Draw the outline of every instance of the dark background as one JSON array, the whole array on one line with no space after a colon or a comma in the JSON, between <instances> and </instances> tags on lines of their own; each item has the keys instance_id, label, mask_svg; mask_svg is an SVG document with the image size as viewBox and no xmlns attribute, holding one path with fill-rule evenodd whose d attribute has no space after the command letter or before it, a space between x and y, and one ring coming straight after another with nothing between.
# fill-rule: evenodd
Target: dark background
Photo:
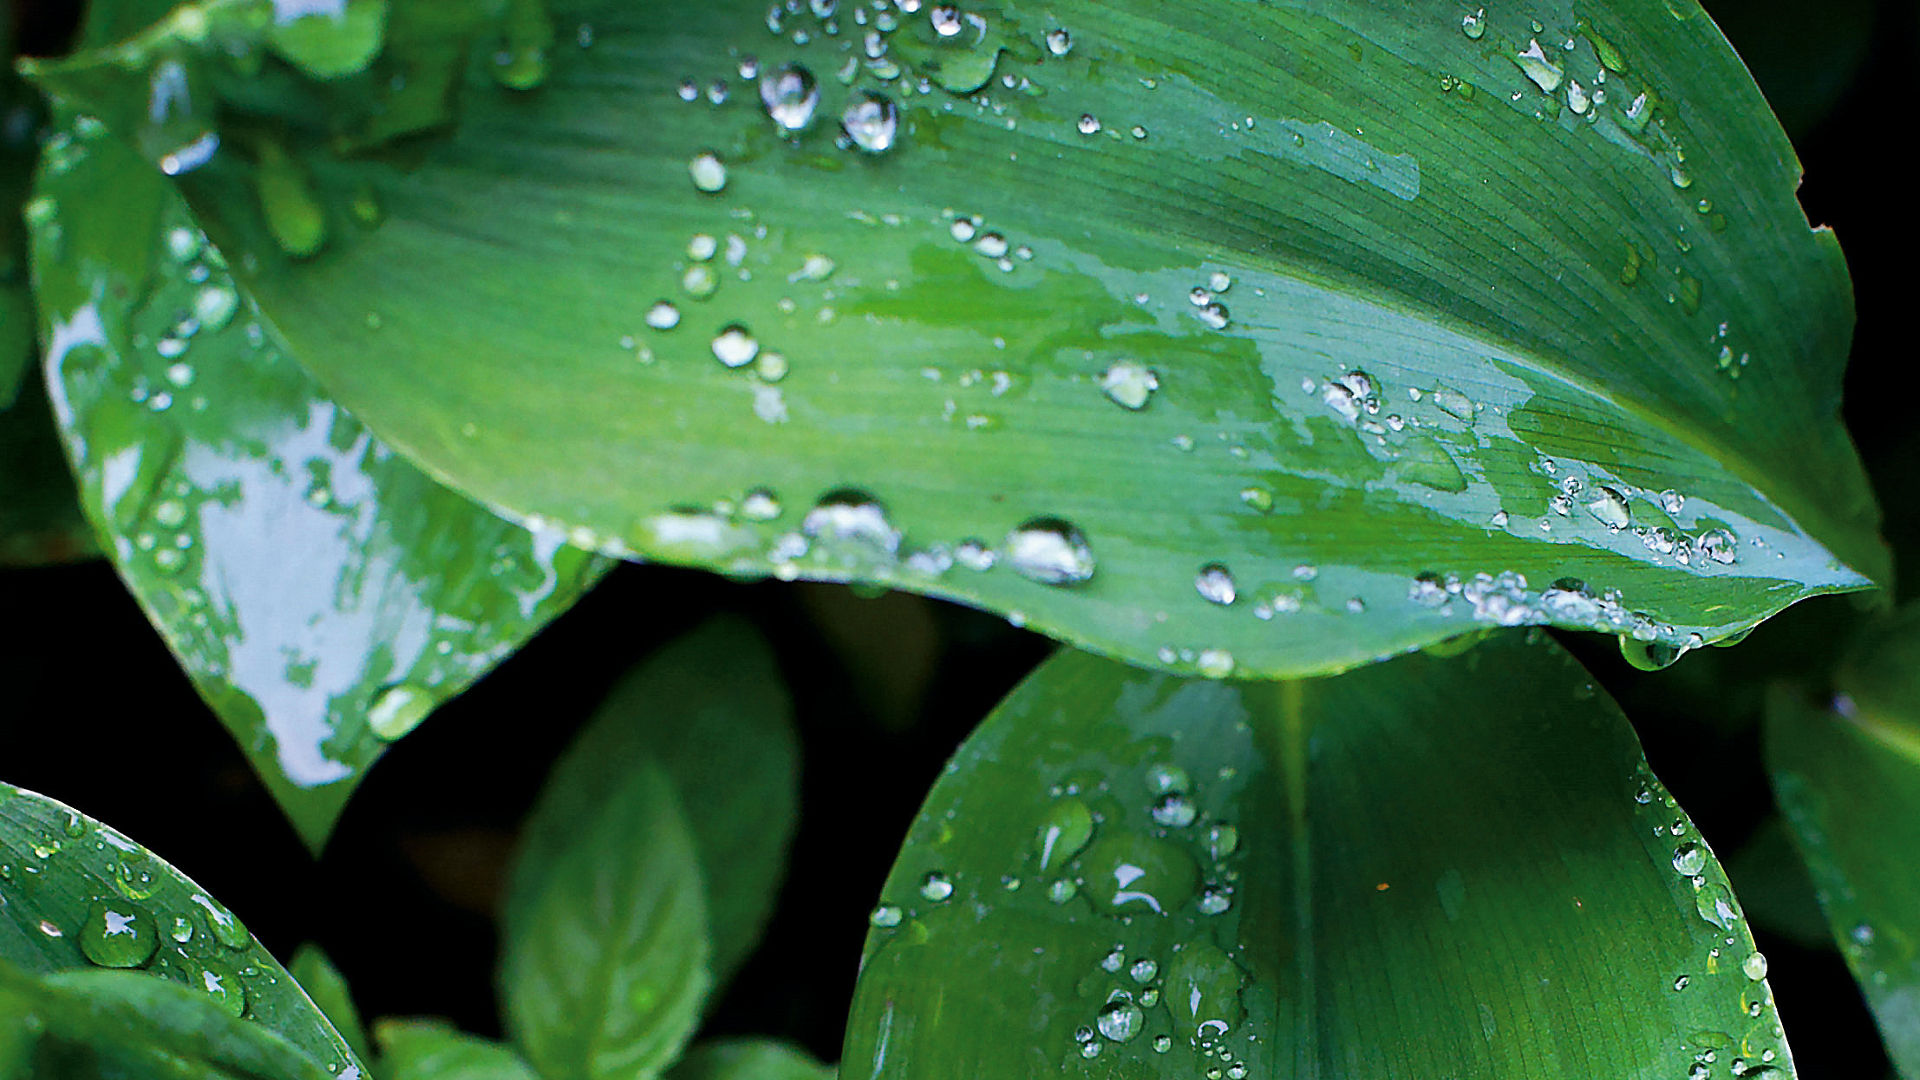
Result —
<instances>
[{"instance_id":1,"label":"dark background","mask_svg":"<svg viewBox=\"0 0 1920 1080\"><path fill-rule=\"evenodd\" d=\"M318 940L344 969L366 1015L444 1014L473 1032L495 1033L492 911L513 837L551 761L617 677L656 646L719 610L745 614L775 642L794 696L804 745L803 812L788 879L763 946L714 1008L707 1032L781 1035L835 1061L870 906L919 801L960 739L1050 648L995 617L899 594L869 598L835 587L737 583L689 571L626 565L515 657L391 750L353 800L323 859L312 861L105 563L0 574L0 776L123 827L222 897L283 958L303 940ZM1911 158L1913 75L1920 62L1920 16L1912 0L1718 0L1708 5L1749 63L1794 138L1807 172L1802 198L1812 221L1835 226L1852 266L1860 320L1847 382L1846 419L1876 482L1896 552L1912 552L1920 537L1914 470L1920 467L1920 433L1899 372L1916 356L1910 329L1916 224ZM1605 638L1566 639L1635 720L1653 765L1725 859L1755 926L1802 1076L1882 1077L1887 1071L1872 1021L1836 952L1806 934L1812 898L1774 829L1756 736L1761 686L1770 678L1796 678L1817 689L1826 662L1857 617L1855 600L1833 597L1806 603L1764 625L1738 650L1708 650L1652 675L1628 668ZM27 51L55 53L74 13L67 2L17 3Z\"/></svg>"}]
</instances>

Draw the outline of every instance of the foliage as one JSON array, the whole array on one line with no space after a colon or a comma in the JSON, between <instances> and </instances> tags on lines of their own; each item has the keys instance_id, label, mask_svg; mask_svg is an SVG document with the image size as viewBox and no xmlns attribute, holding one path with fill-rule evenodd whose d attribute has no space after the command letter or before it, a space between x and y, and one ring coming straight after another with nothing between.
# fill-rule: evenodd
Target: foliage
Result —
<instances>
[{"instance_id":1,"label":"foliage","mask_svg":"<svg viewBox=\"0 0 1920 1080\"><path fill-rule=\"evenodd\" d=\"M1798 12L1735 16L1754 74L1695 0L1604 0L1572 6L866 0L95 0L15 5L0 108L0 484L0 581L54 584L106 564L314 859L324 894L378 922L406 908L389 871L333 872L373 828L470 917L498 915L491 1002L460 1021L420 1016L321 925L284 968L236 914L132 838L35 790L0 785L0 1077L311 1077L315 1080L816 1080L837 1070L868 1077L1796 1076L1768 955L1844 957L1900 1076L1920 1079L1920 886L1899 853L1920 842L1915 610L1889 615L1894 555L1911 549L1896 449L1859 453L1839 417L1855 290L1832 230L1809 227L1787 132L1818 131L1867 59L1875 8L1861 0L1800 34ZM488 790L518 837L463 820L441 841L365 795L387 775L422 798L487 784L461 754L488 739L541 782L523 817L512 783ZM822 934L795 910L868 935L849 1006L784 944ZM593 656L567 656L510 716L498 686L568 623L593 617ZM82 771L126 777L124 722L91 714L79 689L60 713L94 739ZM823 878L817 867L881 847L906 831L885 882ZM1705 836L1767 813L1764 773L1781 811L1722 864ZM824 1033L767 1004L769 982L834 1013ZM809 842L809 817L839 802L854 825ZM928 791L904 749L953 754ZM1892 493L1889 546L1869 477ZM380 1002L364 1024L346 973ZM1039 664L1020 630L1063 644ZM802 784L802 757L842 789Z\"/></svg>"}]
</instances>

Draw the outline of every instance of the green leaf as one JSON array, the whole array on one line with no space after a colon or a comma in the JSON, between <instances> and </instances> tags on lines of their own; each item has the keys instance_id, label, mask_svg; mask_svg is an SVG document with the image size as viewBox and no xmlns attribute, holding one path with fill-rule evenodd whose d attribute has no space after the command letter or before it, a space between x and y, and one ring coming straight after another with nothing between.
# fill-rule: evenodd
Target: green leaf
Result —
<instances>
[{"instance_id":1,"label":"green leaf","mask_svg":"<svg viewBox=\"0 0 1920 1080\"><path fill-rule=\"evenodd\" d=\"M316 387L272 340L175 193L126 146L82 118L52 140L38 187L35 271L55 414L80 483L81 500L123 578L204 698L235 737L308 844L318 850L353 789L385 748L515 649L595 581L608 564L566 544L552 528L530 533L447 490L381 443Z\"/></svg>"},{"instance_id":2,"label":"green leaf","mask_svg":"<svg viewBox=\"0 0 1920 1080\"><path fill-rule=\"evenodd\" d=\"M50 798L0 783L0 960L28 974L97 967L141 969L156 986L161 979L184 987L231 1017L250 1017L253 1026L273 1032L313 1060L331 1066L335 1080L361 1068L361 1061L295 981L235 916L196 884L125 835ZM74 995L119 1003L100 1007L145 1014L151 1008L156 1018L174 1008L166 996L125 989L125 984L94 983L64 976L42 985L74 987ZM123 986L108 998L86 992L87 986Z\"/></svg>"},{"instance_id":3,"label":"green leaf","mask_svg":"<svg viewBox=\"0 0 1920 1080\"><path fill-rule=\"evenodd\" d=\"M1889 1056L1903 1078L1920 1078L1920 883L1909 854L1920 849L1920 608L1909 608L1893 621L1866 634L1839 669L1838 695L1818 706L1785 687L1777 688L1768 700L1765 747L1775 793L1812 877L1829 925L1878 1022Z\"/></svg>"},{"instance_id":4,"label":"green leaf","mask_svg":"<svg viewBox=\"0 0 1920 1080\"><path fill-rule=\"evenodd\" d=\"M679 1054L693 1029L711 984L709 939L696 844L665 771L653 762L640 762L590 805L571 799L557 770L528 821L525 855L514 867L505 914L500 986L506 1027L543 1080L639 1080L655 1076Z\"/></svg>"},{"instance_id":5,"label":"green leaf","mask_svg":"<svg viewBox=\"0 0 1920 1080\"><path fill-rule=\"evenodd\" d=\"M1191 682L1065 651L1018 687L962 748L923 805L875 908L842 1062L849 1075L877 1078L992 1076L1263 1077L1473 1076L1484 1080L1685 1077L1697 1063L1782 1080L1794 1075L1761 965L1724 875L1700 835L1647 768L1629 724L1564 651L1507 634L1452 660L1416 655L1326 680L1269 684Z\"/></svg>"},{"instance_id":6,"label":"green leaf","mask_svg":"<svg viewBox=\"0 0 1920 1080\"><path fill-rule=\"evenodd\" d=\"M667 1080L833 1080L836 1071L817 1062L802 1051L779 1042L764 1039L742 1038L703 1043L691 1049L684 1059L667 1074Z\"/></svg>"},{"instance_id":7,"label":"green leaf","mask_svg":"<svg viewBox=\"0 0 1920 1080\"><path fill-rule=\"evenodd\" d=\"M662 649L618 684L554 769L544 795L547 812L529 825L530 836L516 873L530 882L545 879L551 862L567 852L567 834L642 767L658 765L673 786L698 852L713 950L710 966L716 984L724 982L756 945L778 891L797 814L797 743L783 681L766 642L748 623L721 617Z\"/></svg>"},{"instance_id":8,"label":"green leaf","mask_svg":"<svg viewBox=\"0 0 1920 1080\"><path fill-rule=\"evenodd\" d=\"M1802 597L1886 580L1871 497L1836 414L1852 319L1848 275L1832 234L1807 229L1792 150L1743 66L1693 0L1609 0L1555 13L1497 6L1462 23L1462 10L1356 0L1304 5L1006 0L969 6L951 38L935 33L933 4L885 29L831 33L810 13L769 15L765 0L684 3L562 0L546 6L568 44L539 52L542 71L500 70L488 45L474 45L451 133L378 147L379 95L356 117L257 88L251 103L286 125L286 147L236 137L185 185L305 367L385 440L482 502L582 529L605 551L747 574L878 582L976 604L1095 651L1178 670L1277 675L1334 671L1490 624L1543 623L1637 635L1673 648L1726 637ZM810 127L783 138L740 69L749 52L769 79L800 63L820 88ZM140 71L76 61L57 84L139 105ZM1232 576L1231 604L1196 595L1195 576L1216 563ZM796 78L782 114L798 119L805 81ZM866 147L838 131L849 109Z\"/></svg>"},{"instance_id":9,"label":"green leaf","mask_svg":"<svg viewBox=\"0 0 1920 1080\"><path fill-rule=\"evenodd\" d=\"M267 1028L232 1016L187 988L126 972L78 971L31 977L0 957L0 1000L20 1012L29 1041L37 1038L38 1047L6 1046L9 1037L0 1028L0 1065L8 1053L34 1056L24 1075L51 1080L339 1080L360 1075L353 1065L336 1073Z\"/></svg>"},{"instance_id":10,"label":"green leaf","mask_svg":"<svg viewBox=\"0 0 1920 1080\"><path fill-rule=\"evenodd\" d=\"M357 1055L364 1060L372 1060L371 1045L345 979L319 945L310 942L302 945L297 949L289 965L290 973Z\"/></svg>"},{"instance_id":11,"label":"green leaf","mask_svg":"<svg viewBox=\"0 0 1920 1080\"><path fill-rule=\"evenodd\" d=\"M71 562L99 555L98 543L78 504L73 476L68 467L43 386L37 377L28 377L12 406L0 409L0 503L0 566L29 566Z\"/></svg>"},{"instance_id":12,"label":"green leaf","mask_svg":"<svg viewBox=\"0 0 1920 1080\"><path fill-rule=\"evenodd\" d=\"M535 1073L510 1047L457 1032L439 1021L383 1020L375 1025L383 1052L383 1080L540 1080Z\"/></svg>"}]
</instances>

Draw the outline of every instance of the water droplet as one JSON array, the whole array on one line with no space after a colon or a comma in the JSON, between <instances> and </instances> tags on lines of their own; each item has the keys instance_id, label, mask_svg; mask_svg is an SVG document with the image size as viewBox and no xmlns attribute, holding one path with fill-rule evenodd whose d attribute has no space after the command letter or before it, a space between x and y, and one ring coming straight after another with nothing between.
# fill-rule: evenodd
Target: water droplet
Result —
<instances>
[{"instance_id":1,"label":"water droplet","mask_svg":"<svg viewBox=\"0 0 1920 1080\"><path fill-rule=\"evenodd\" d=\"M138 905L121 901L100 900L91 905L77 935L81 951L90 962L103 967L118 968L135 968L145 965L155 953L159 939L157 927L151 915Z\"/></svg>"},{"instance_id":2,"label":"water droplet","mask_svg":"<svg viewBox=\"0 0 1920 1080\"><path fill-rule=\"evenodd\" d=\"M215 331L223 329L231 320L238 306L238 295L233 289L219 285L208 285L197 291L194 300L194 316L204 330Z\"/></svg>"},{"instance_id":3,"label":"water droplet","mask_svg":"<svg viewBox=\"0 0 1920 1080\"><path fill-rule=\"evenodd\" d=\"M196 893L190 897L191 902L201 908L213 936L221 944L230 949L238 950L247 948L252 942L251 934L238 917L216 901L204 894Z\"/></svg>"},{"instance_id":4,"label":"water droplet","mask_svg":"<svg viewBox=\"0 0 1920 1080\"><path fill-rule=\"evenodd\" d=\"M1593 493L1597 496L1586 504L1586 509L1594 518L1609 529L1617 532L1631 524L1631 512L1626 499L1619 491L1607 486L1598 486Z\"/></svg>"},{"instance_id":5,"label":"water droplet","mask_svg":"<svg viewBox=\"0 0 1920 1080\"><path fill-rule=\"evenodd\" d=\"M940 38L949 38L958 35L962 27L961 16L956 6L947 4L937 4L929 12L930 24Z\"/></svg>"},{"instance_id":6,"label":"water droplet","mask_svg":"<svg viewBox=\"0 0 1920 1080\"><path fill-rule=\"evenodd\" d=\"M1064 798L1051 804L1038 830L1039 866L1043 872L1063 866L1087 846L1092 837L1095 826L1091 813L1085 803L1076 798Z\"/></svg>"},{"instance_id":7,"label":"water droplet","mask_svg":"<svg viewBox=\"0 0 1920 1080\"><path fill-rule=\"evenodd\" d=\"M741 501L740 510L741 516L751 521L768 521L778 518L782 511L782 507L776 495L770 489L760 488L749 492Z\"/></svg>"},{"instance_id":8,"label":"water droplet","mask_svg":"<svg viewBox=\"0 0 1920 1080\"><path fill-rule=\"evenodd\" d=\"M1201 914L1210 916L1222 914L1231 909L1231 893L1220 887L1208 886L1202 893L1196 905Z\"/></svg>"},{"instance_id":9,"label":"water droplet","mask_svg":"<svg viewBox=\"0 0 1920 1080\"><path fill-rule=\"evenodd\" d=\"M1188 943L1174 954L1167 966L1165 997L1178 1030L1191 1040L1210 1042L1226 1034L1241 1022L1243 1011L1240 999L1243 974L1228 956L1210 941L1201 940Z\"/></svg>"},{"instance_id":10,"label":"water droplet","mask_svg":"<svg viewBox=\"0 0 1920 1080\"><path fill-rule=\"evenodd\" d=\"M928 873L923 879L919 891L922 897L930 902L944 902L952 896L954 887L949 876L942 872L936 871Z\"/></svg>"},{"instance_id":11,"label":"water droplet","mask_svg":"<svg viewBox=\"0 0 1920 1080\"><path fill-rule=\"evenodd\" d=\"M1110 1041L1123 1043L1131 1040L1140 1034L1145 1024L1144 1012L1128 998L1115 998L1102 1008L1097 1019L1098 1032Z\"/></svg>"},{"instance_id":12,"label":"water droplet","mask_svg":"<svg viewBox=\"0 0 1920 1080\"><path fill-rule=\"evenodd\" d=\"M983 572L992 568L998 559L993 550L977 539L968 539L957 545L953 553L956 562L974 571Z\"/></svg>"},{"instance_id":13,"label":"water droplet","mask_svg":"<svg viewBox=\"0 0 1920 1080\"><path fill-rule=\"evenodd\" d=\"M1102 125L1098 118L1091 114L1083 114L1078 121L1077 128L1082 135L1094 135L1101 131Z\"/></svg>"},{"instance_id":14,"label":"water droplet","mask_svg":"<svg viewBox=\"0 0 1920 1080\"><path fill-rule=\"evenodd\" d=\"M783 133L796 133L802 131L812 122L820 97L816 80L808 69L798 64L787 64L764 75L760 82L760 96L768 114Z\"/></svg>"},{"instance_id":15,"label":"water droplet","mask_svg":"<svg viewBox=\"0 0 1920 1080\"><path fill-rule=\"evenodd\" d=\"M1136 411L1144 409L1159 386L1156 373L1141 363L1131 360L1121 360L1110 365L1100 378L1100 385L1110 399L1125 408Z\"/></svg>"},{"instance_id":16,"label":"water droplet","mask_svg":"<svg viewBox=\"0 0 1920 1080\"><path fill-rule=\"evenodd\" d=\"M1763 980L1768 972L1768 961L1762 952L1755 951L1742 962L1741 969L1748 979L1757 982Z\"/></svg>"},{"instance_id":17,"label":"water droplet","mask_svg":"<svg viewBox=\"0 0 1920 1080\"><path fill-rule=\"evenodd\" d=\"M1197 817L1198 811L1194 802L1183 793L1169 793L1156 802L1149 813L1157 824L1171 828L1183 828L1192 824Z\"/></svg>"},{"instance_id":18,"label":"water droplet","mask_svg":"<svg viewBox=\"0 0 1920 1080\"><path fill-rule=\"evenodd\" d=\"M1462 31L1469 39L1478 40L1485 36L1485 8L1481 8L1464 16L1462 22Z\"/></svg>"},{"instance_id":19,"label":"water droplet","mask_svg":"<svg viewBox=\"0 0 1920 1080\"><path fill-rule=\"evenodd\" d=\"M1686 497L1671 488L1661 492L1659 497L1662 508L1668 515L1677 515L1683 512L1686 504Z\"/></svg>"},{"instance_id":20,"label":"water droplet","mask_svg":"<svg viewBox=\"0 0 1920 1080\"><path fill-rule=\"evenodd\" d=\"M649 327L660 330L672 329L680 323L681 315L677 307L670 302L662 301L654 304L646 313L644 317L646 323Z\"/></svg>"},{"instance_id":21,"label":"water droplet","mask_svg":"<svg viewBox=\"0 0 1920 1080\"><path fill-rule=\"evenodd\" d=\"M884 929L893 928L899 926L903 917L902 909L897 906L889 904L882 904L873 908L869 914L868 920L871 926Z\"/></svg>"},{"instance_id":22,"label":"water droplet","mask_svg":"<svg viewBox=\"0 0 1920 1080\"><path fill-rule=\"evenodd\" d=\"M1200 570L1195 580L1195 587L1201 597L1214 604L1225 606L1234 604L1237 597L1237 589L1234 577L1224 565L1216 563L1207 565Z\"/></svg>"},{"instance_id":23,"label":"water droplet","mask_svg":"<svg viewBox=\"0 0 1920 1080\"><path fill-rule=\"evenodd\" d=\"M1232 675L1237 665L1236 659L1229 650L1210 648L1201 651L1196 659L1196 668L1203 677L1214 679L1225 679Z\"/></svg>"},{"instance_id":24,"label":"water droplet","mask_svg":"<svg viewBox=\"0 0 1920 1080\"><path fill-rule=\"evenodd\" d=\"M184 944L190 941L193 935L193 925L190 919L181 915L176 915L172 918L169 936L175 943Z\"/></svg>"},{"instance_id":25,"label":"water droplet","mask_svg":"<svg viewBox=\"0 0 1920 1080\"><path fill-rule=\"evenodd\" d=\"M1538 39L1530 40L1529 49L1514 56L1514 62L1529 79L1545 93L1554 93L1563 82L1564 70L1547 57Z\"/></svg>"},{"instance_id":26,"label":"water droplet","mask_svg":"<svg viewBox=\"0 0 1920 1080\"><path fill-rule=\"evenodd\" d=\"M1470 424L1474 422L1477 412L1477 405L1464 394L1450 388L1442 386L1435 389L1432 393L1434 404L1444 412L1457 419Z\"/></svg>"},{"instance_id":27,"label":"water droplet","mask_svg":"<svg viewBox=\"0 0 1920 1080\"><path fill-rule=\"evenodd\" d=\"M1135 962L1129 969L1129 973L1135 982L1143 985L1151 982L1158 973L1158 965L1151 959L1144 958Z\"/></svg>"},{"instance_id":28,"label":"water droplet","mask_svg":"<svg viewBox=\"0 0 1920 1080\"><path fill-rule=\"evenodd\" d=\"M1089 894L1099 907L1124 915L1148 912L1164 914L1177 909L1193 895L1198 883L1197 867L1182 848L1170 842L1130 833L1115 833L1092 843L1082 861Z\"/></svg>"},{"instance_id":29,"label":"water droplet","mask_svg":"<svg viewBox=\"0 0 1920 1080\"><path fill-rule=\"evenodd\" d=\"M731 324L722 330L711 342L711 350L716 359L729 368L737 368L753 361L759 352L759 342L746 328L738 324Z\"/></svg>"},{"instance_id":30,"label":"water droplet","mask_svg":"<svg viewBox=\"0 0 1920 1080\"><path fill-rule=\"evenodd\" d=\"M1718 564L1731 565L1737 561L1737 539L1730 531L1723 529L1710 529L1699 536L1696 547L1700 554Z\"/></svg>"},{"instance_id":31,"label":"water droplet","mask_svg":"<svg viewBox=\"0 0 1920 1080\"><path fill-rule=\"evenodd\" d=\"M1021 575L1044 585L1075 585L1091 580L1096 570L1095 559L1086 538L1075 525L1057 518L1039 517L1027 521L1009 533L1003 546L1009 563Z\"/></svg>"},{"instance_id":32,"label":"water droplet","mask_svg":"<svg viewBox=\"0 0 1920 1080\"><path fill-rule=\"evenodd\" d=\"M884 153L892 147L896 136L899 112L891 99L880 93L868 91L858 96L848 106L842 115L842 128L853 144L863 151L872 154Z\"/></svg>"},{"instance_id":33,"label":"water droplet","mask_svg":"<svg viewBox=\"0 0 1920 1080\"><path fill-rule=\"evenodd\" d=\"M1681 974L1674 979L1672 985L1673 989L1677 992L1685 990L1690 983L1690 977L1685 974Z\"/></svg>"},{"instance_id":34,"label":"water droplet","mask_svg":"<svg viewBox=\"0 0 1920 1080\"><path fill-rule=\"evenodd\" d=\"M201 992L225 1013L237 1020L246 1014L248 1003L247 991L238 974L226 965L216 960L207 959L196 962L188 978L188 984Z\"/></svg>"},{"instance_id":35,"label":"water droplet","mask_svg":"<svg viewBox=\"0 0 1920 1080\"><path fill-rule=\"evenodd\" d=\"M1164 1054L1170 1051L1172 1046L1172 1041L1171 1037L1163 1034L1154 1038L1152 1045L1156 1053Z\"/></svg>"},{"instance_id":36,"label":"water droplet","mask_svg":"<svg viewBox=\"0 0 1920 1080\"><path fill-rule=\"evenodd\" d=\"M1230 313L1224 305L1214 301L1203 306L1196 312L1201 321L1210 328L1217 330L1224 330L1230 323Z\"/></svg>"},{"instance_id":37,"label":"water droplet","mask_svg":"<svg viewBox=\"0 0 1920 1080\"><path fill-rule=\"evenodd\" d=\"M1238 849L1239 835L1235 826L1217 822L1208 829L1207 846L1209 856L1217 861L1228 857Z\"/></svg>"},{"instance_id":38,"label":"water droplet","mask_svg":"<svg viewBox=\"0 0 1920 1080\"><path fill-rule=\"evenodd\" d=\"M728 177L725 165L712 152L702 152L689 161L689 173L695 187L700 191L711 194L718 193L725 189Z\"/></svg>"},{"instance_id":39,"label":"water droplet","mask_svg":"<svg viewBox=\"0 0 1920 1080\"><path fill-rule=\"evenodd\" d=\"M901 534L890 522L883 506L871 495L852 489L841 489L824 496L802 521L802 531L807 537L831 543L869 548L890 557L896 555L901 541Z\"/></svg>"},{"instance_id":40,"label":"water droplet","mask_svg":"<svg viewBox=\"0 0 1920 1080\"><path fill-rule=\"evenodd\" d=\"M1707 858L1706 850L1699 844L1692 842L1687 842L1676 847L1672 857L1672 864L1676 872L1686 877L1690 878L1700 875L1705 869Z\"/></svg>"},{"instance_id":41,"label":"water droplet","mask_svg":"<svg viewBox=\"0 0 1920 1080\"><path fill-rule=\"evenodd\" d=\"M376 737L389 742L401 738L416 728L433 710L436 703L431 693L424 688L403 684L396 684L381 690L367 711L368 727Z\"/></svg>"}]
</instances>

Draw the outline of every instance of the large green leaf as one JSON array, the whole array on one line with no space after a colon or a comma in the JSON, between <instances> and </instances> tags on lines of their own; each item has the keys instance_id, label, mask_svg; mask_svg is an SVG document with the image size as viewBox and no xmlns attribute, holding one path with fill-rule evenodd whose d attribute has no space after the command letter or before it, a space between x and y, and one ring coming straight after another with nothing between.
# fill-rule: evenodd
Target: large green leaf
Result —
<instances>
[{"instance_id":1,"label":"large green leaf","mask_svg":"<svg viewBox=\"0 0 1920 1080\"><path fill-rule=\"evenodd\" d=\"M0 956L0 1002L8 1011L0 1020L0 1077L39 1080L337 1080L359 1071L350 1065L336 1073L271 1031L232 1016L187 988L123 972L83 971L29 977ZM5 1029L16 1024L15 1037ZM21 1072L6 1071L10 1063Z\"/></svg>"},{"instance_id":2,"label":"large green leaf","mask_svg":"<svg viewBox=\"0 0 1920 1080\"><path fill-rule=\"evenodd\" d=\"M566 544L558 531L527 532L440 486L367 432L269 342L252 309L173 191L132 150L83 119L51 141L35 197L35 270L55 411L90 514L125 581L199 690L234 735L309 845L319 848L351 792L386 747L511 652L597 578L606 563Z\"/></svg>"},{"instance_id":3,"label":"large green leaf","mask_svg":"<svg viewBox=\"0 0 1920 1080\"><path fill-rule=\"evenodd\" d=\"M291 974L353 1051L365 1061L373 1057L365 1028L344 977L320 947L310 942L299 947L288 965Z\"/></svg>"},{"instance_id":4,"label":"large green leaf","mask_svg":"<svg viewBox=\"0 0 1920 1080\"><path fill-rule=\"evenodd\" d=\"M752 1L559 0L473 47L450 132L378 147L399 114L419 109L418 53L374 66L357 96L245 79L215 60L245 121L187 184L198 213L239 255L267 318L330 393L403 452L490 506L566 524L607 551L746 573L876 581L974 603L1100 652L1187 671L1283 674L1335 670L1491 623L1550 623L1637 635L1675 647L1725 637L1803 596L1885 580L1871 497L1835 413L1852 318L1848 276L1832 234L1807 229L1792 150L1741 63L1692 0L1470 7L1369 0L1276 3L1026 0L817 16ZM138 129L154 50L133 49L42 73ZM809 98L788 63L808 68L821 94L809 127L785 138L760 104L763 90L797 123ZM146 133L160 160L182 172L181 128Z\"/></svg>"},{"instance_id":5,"label":"large green leaf","mask_svg":"<svg viewBox=\"0 0 1920 1080\"><path fill-rule=\"evenodd\" d=\"M1813 879L1832 931L1879 1024L1889 1055L1903 1078L1920 1078L1920 880L1911 857L1920 847L1920 608L1907 608L1895 622L1868 633L1840 669L1838 694L1820 706L1783 687L1769 697L1766 721L1766 751L1774 789Z\"/></svg>"},{"instance_id":6,"label":"large green leaf","mask_svg":"<svg viewBox=\"0 0 1920 1080\"><path fill-rule=\"evenodd\" d=\"M455 1031L444 1024L428 1021L383 1020L375 1026L383 1051L384 1080L538 1080L537 1076L511 1048Z\"/></svg>"},{"instance_id":7,"label":"large green leaf","mask_svg":"<svg viewBox=\"0 0 1920 1080\"><path fill-rule=\"evenodd\" d=\"M505 913L500 985L507 1028L543 1080L650 1080L677 1056L694 1028L711 984L709 943L700 868L694 840L670 781L660 766L643 760L629 770L623 783L605 788L590 804L574 799L557 771L529 820L525 856L515 865Z\"/></svg>"},{"instance_id":8,"label":"large green leaf","mask_svg":"<svg viewBox=\"0 0 1920 1080\"><path fill-rule=\"evenodd\" d=\"M715 983L723 983L756 944L778 893L797 813L797 744L784 684L765 640L747 624L722 617L661 650L615 687L592 721L555 766L546 786L546 809L530 826L531 834L516 872L528 881L542 880L567 849L567 834L595 812L638 769L657 764L672 783L698 851L713 950L711 966Z\"/></svg>"},{"instance_id":9,"label":"large green leaf","mask_svg":"<svg viewBox=\"0 0 1920 1080\"><path fill-rule=\"evenodd\" d=\"M843 1072L869 1078L1008 1076L1338 1078L1423 1076L1558 1080L1792 1076L1791 1061L1752 940L1708 845L1646 767L1630 726L1563 651L1507 634L1451 660L1418 655L1322 681L1231 685L1150 674L1070 651L1057 656L1015 691L962 748L921 809L875 909L843 1058Z\"/></svg>"},{"instance_id":10,"label":"large green leaf","mask_svg":"<svg viewBox=\"0 0 1920 1080\"><path fill-rule=\"evenodd\" d=\"M813 1060L803 1052L782 1043L761 1039L731 1039L697 1045L667 1075L667 1080L834 1080L835 1070Z\"/></svg>"},{"instance_id":11,"label":"large green leaf","mask_svg":"<svg viewBox=\"0 0 1920 1080\"><path fill-rule=\"evenodd\" d=\"M56 801L0 783L0 960L29 974L91 968L140 969L190 989L231 1017L245 1017L278 1035L342 1080L361 1071L360 1060L290 975L252 935L241 920L184 875L123 834ZM139 1010L140 994L123 997L127 1008ZM165 996L150 999L168 1009Z\"/></svg>"}]
</instances>

